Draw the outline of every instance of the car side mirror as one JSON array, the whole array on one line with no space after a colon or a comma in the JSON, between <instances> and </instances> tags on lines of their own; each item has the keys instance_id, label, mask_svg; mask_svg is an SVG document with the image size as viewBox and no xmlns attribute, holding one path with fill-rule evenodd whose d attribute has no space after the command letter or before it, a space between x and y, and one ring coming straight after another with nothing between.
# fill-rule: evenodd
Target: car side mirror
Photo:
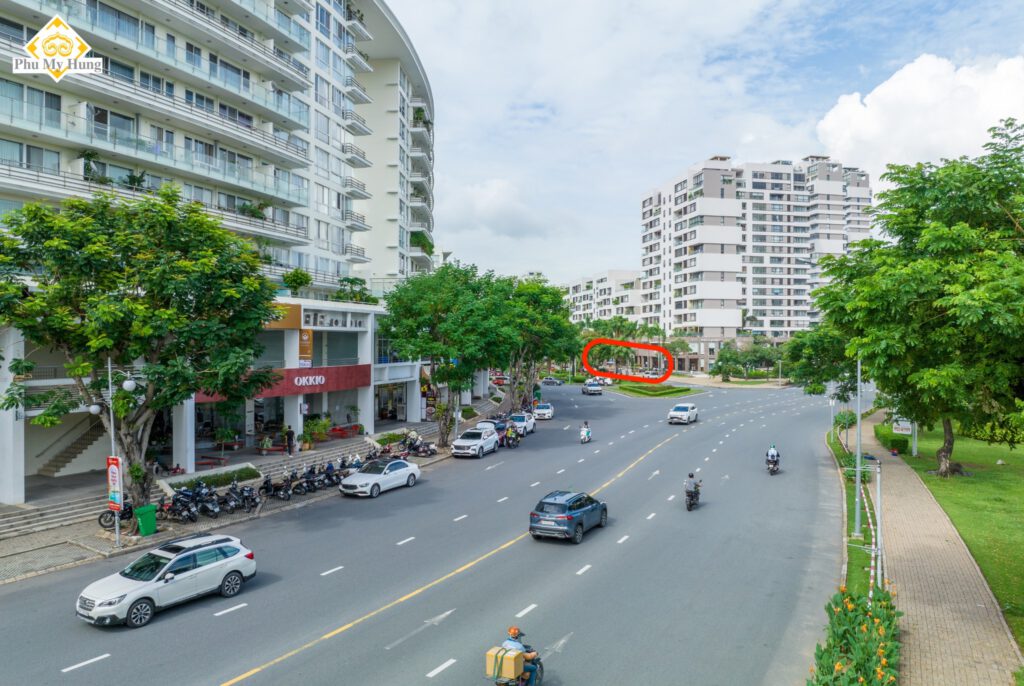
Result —
<instances>
[{"instance_id":1,"label":"car side mirror","mask_svg":"<svg viewBox=\"0 0 1024 686\"><path fill-rule=\"evenodd\" d=\"M172 572L168 572L168 573L164 575L163 579L164 583L168 583L174 579L176 575Z\"/></svg>"}]
</instances>

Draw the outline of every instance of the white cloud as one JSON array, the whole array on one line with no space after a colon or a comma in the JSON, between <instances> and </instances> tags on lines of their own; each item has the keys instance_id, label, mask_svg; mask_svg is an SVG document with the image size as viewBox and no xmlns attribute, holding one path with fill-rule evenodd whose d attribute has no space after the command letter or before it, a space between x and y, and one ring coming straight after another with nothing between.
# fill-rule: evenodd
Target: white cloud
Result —
<instances>
[{"instance_id":1,"label":"white cloud","mask_svg":"<svg viewBox=\"0 0 1024 686\"><path fill-rule=\"evenodd\" d=\"M987 130L1006 117L1024 118L1024 57L984 61L970 65L958 66L948 59L925 54L900 69L864 97L859 93L843 95L817 125L817 134L828 153L845 164L859 166L870 172L875 187L887 163L904 164L979 154L989 137Z\"/></svg>"}]
</instances>

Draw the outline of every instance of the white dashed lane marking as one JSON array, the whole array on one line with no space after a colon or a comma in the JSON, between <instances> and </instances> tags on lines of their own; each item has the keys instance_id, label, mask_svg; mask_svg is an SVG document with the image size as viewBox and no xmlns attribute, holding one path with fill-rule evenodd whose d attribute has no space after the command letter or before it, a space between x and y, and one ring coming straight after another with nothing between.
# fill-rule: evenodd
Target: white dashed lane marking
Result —
<instances>
[{"instance_id":1,"label":"white dashed lane marking","mask_svg":"<svg viewBox=\"0 0 1024 686\"><path fill-rule=\"evenodd\" d=\"M247 603L243 603L232 607L213 614L216 618L226 614L245 607L247 606Z\"/></svg>"},{"instance_id":2,"label":"white dashed lane marking","mask_svg":"<svg viewBox=\"0 0 1024 686\"><path fill-rule=\"evenodd\" d=\"M565 472L566 471L564 468L557 471L556 474L561 474Z\"/></svg>"},{"instance_id":3,"label":"white dashed lane marking","mask_svg":"<svg viewBox=\"0 0 1024 686\"><path fill-rule=\"evenodd\" d=\"M515 615L516 618L522 618L538 606L535 604L531 604L525 608Z\"/></svg>"},{"instance_id":4,"label":"white dashed lane marking","mask_svg":"<svg viewBox=\"0 0 1024 686\"><path fill-rule=\"evenodd\" d=\"M453 519L454 522L457 522L462 520L468 517L468 515L464 515L466 514L462 515Z\"/></svg>"},{"instance_id":5,"label":"white dashed lane marking","mask_svg":"<svg viewBox=\"0 0 1024 686\"><path fill-rule=\"evenodd\" d=\"M397 546L401 546L405 544L414 540L416 540L414 536L405 539L396 543Z\"/></svg>"},{"instance_id":6,"label":"white dashed lane marking","mask_svg":"<svg viewBox=\"0 0 1024 686\"><path fill-rule=\"evenodd\" d=\"M499 503L503 502L509 499L508 496L500 498L497 502Z\"/></svg>"},{"instance_id":7,"label":"white dashed lane marking","mask_svg":"<svg viewBox=\"0 0 1024 686\"><path fill-rule=\"evenodd\" d=\"M66 668L62 669L62 673L66 673L79 668L110 657L109 653L81 662Z\"/></svg>"},{"instance_id":8,"label":"white dashed lane marking","mask_svg":"<svg viewBox=\"0 0 1024 686\"><path fill-rule=\"evenodd\" d=\"M656 515L656 513L651 513L645 518L648 520L649 520L653 519Z\"/></svg>"},{"instance_id":9,"label":"white dashed lane marking","mask_svg":"<svg viewBox=\"0 0 1024 686\"><path fill-rule=\"evenodd\" d=\"M426 674L426 678L432 678L446 669L455 663L457 659L451 658L439 666L430 672Z\"/></svg>"},{"instance_id":10,"label":"white dashed lane marking","mask_svg":"<svg viewBox=\"0 0 1024 686\"><path fill-rule=\"evenodd\" d=\"M620 544L626 541L629 537L629 535L624 535L616 542L619 544Z\"/></svg>"},{"instance_id":11,"label":"white dashed lane marking","mask_svg":"<svg viewBox=\"0 0 1024 686\"><path fill-rule=\"evenodd\" d=\"M576 572L576 575L581 575L585 573L590 569L592 565L588 564L586 565Z\"/></svg>"},{"instance_id":12,"label":"white dashed lane marking","mask_svg":"<svg viewBox=\"0 0 1024 686\"><path fill-rule=\"evenodd\" d=\"M320 576L326 576L334 573L341 570L345 567L343 566L339 566L337 567L336 567L321 573Z\"/></svg>"},{"instance_id":13,"label":"white dashed lane marking","mask_svg":"<svg viewBox=\"0 0 1024 686\"><path fill-rule=\"evenodd\" d=\"M529 486L532 487L530 488L535 487L541 483L541 482L538 481L533 483Z\"/></svg>"}]
</instances>

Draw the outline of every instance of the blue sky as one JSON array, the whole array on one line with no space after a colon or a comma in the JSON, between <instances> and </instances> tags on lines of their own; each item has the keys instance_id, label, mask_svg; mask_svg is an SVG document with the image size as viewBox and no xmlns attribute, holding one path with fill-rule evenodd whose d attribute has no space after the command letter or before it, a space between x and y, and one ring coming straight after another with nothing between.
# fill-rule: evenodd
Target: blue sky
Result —
<instances>
[{"instance_id":1,"label":"blue sky","mask_svg":"<svg viewBox=\"0 0 1024 686\"><path fill-rule=\"evenodd\" d=\"M639 268L640 255L638 209L642 195L711 154L729 154L739 160L798 159L808 154L829 154L878 176L887 161L906 162L979 152L987 128L1004 116L1024 117L1024 2L735 0L719 4L686 0L519 0L389 0L421 56L434 90L436 135L436 241L459 259L507 274L539 270L557 282L608 268Z\"/></svg>"}]
</instances>

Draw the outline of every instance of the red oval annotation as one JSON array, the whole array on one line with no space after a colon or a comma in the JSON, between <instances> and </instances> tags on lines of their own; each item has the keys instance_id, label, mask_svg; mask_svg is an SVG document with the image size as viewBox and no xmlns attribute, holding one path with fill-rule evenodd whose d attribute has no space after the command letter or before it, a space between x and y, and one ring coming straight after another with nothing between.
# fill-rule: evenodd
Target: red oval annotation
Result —
<instances>
[{"instance_id":1,"label":"red oval annotation","mask_svg":"<svg viewBox=\"0 0 1024 686\"><path fill-rule=\"evenodd\" d=\"M654 384L659 384L669 379L674 370L674 362L672 356L668 350L661 346L646 344L614 339L598 338L587 343L582 352L582 364L587 371L594 376L605 377L622 380ZM637 376L601 371L592 367L588 360L588 354L595 345L608 345L655 351L661 353L666 358L667 364L665 373L660 377L653 379Z\"/></svg>"}]
</instances>

